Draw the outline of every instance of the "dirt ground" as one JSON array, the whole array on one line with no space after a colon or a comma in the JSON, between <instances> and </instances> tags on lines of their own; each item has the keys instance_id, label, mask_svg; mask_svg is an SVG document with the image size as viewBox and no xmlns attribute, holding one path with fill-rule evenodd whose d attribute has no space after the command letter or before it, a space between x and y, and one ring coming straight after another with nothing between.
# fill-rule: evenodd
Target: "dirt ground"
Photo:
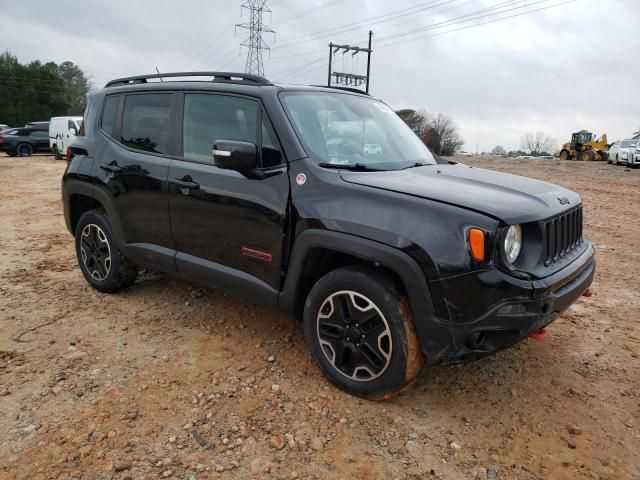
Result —
<instances>
[{"instance_id":1,"label":"dirt ground","mask_svg":"<svg viewBox=\"0 0 640 480\"><path fill-rule=\"evenodd\" d=\"M584 200L586 234L596 246L598 265L593 298L582 298L550 328L547 341L529 340L489 358L457 366L424 369L414 389L390 401L378 403L353 398L329 384L310 360L300 324L278 313L173 277L146 273L127 292L107 296L89 288L76 265L73 240L64 227L59 181L66 164L47 156L15 158L0 156L0 479L276 478L611 479L640 478L640 248L640 172L599 163L520 160L464 159L467 164L548 180L578 191Z\"/></svg>"}]
</instances>

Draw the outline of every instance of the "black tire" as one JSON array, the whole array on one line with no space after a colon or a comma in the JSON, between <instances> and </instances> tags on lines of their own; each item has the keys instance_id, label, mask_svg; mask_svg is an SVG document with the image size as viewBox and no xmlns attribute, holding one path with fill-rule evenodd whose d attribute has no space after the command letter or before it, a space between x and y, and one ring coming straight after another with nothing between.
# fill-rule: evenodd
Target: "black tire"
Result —
<instances>
[{"instance_id":1,"label":"black tire","mask_svg":"<svg viewBox=\"0 0 640 480\"><path fill-rule=\"evenodd\" d=\"M101 210L92 210L84 213L79 219L75 233L75 241L77 258L83 275L90 285L101 292L110 293L121 291L134 283L138 273L138 267L122 255L114 240L112 228L107 216Z\"/></svg>"},{"instance_id":2,"label":"black tire","mask_svg":"<svg viewBox=\"0 0 640 480\"><path fill-rule=\"evenodd\" d=\"M32 156L34 151L32 146L30 144L26 143L21 143L17 145L16 150L18 156L25 157Z\"/></svg>"},{"instance_id":3,"label":"black tire","mask_svg":"<svg viewBox=\"0 0 640 480\"><path fill-rule=\"evenodd\" d=\"M354 265L336 269L320 279L311 290L305 303L303 320L305 333L313 358L327 377L340 388L351 394L374 400L381 400L391 398L409 387L420 372L424 364L424 357L420 349L408 300L391 276L373 267Z\"/></svg>"},{"instance_id":4,"label":"black tire","mask_svg":"<svg viewBox=\"0 0 640 480\"><path fill-rule=\"evenodd\" d=\"M59 151L56 144L55 146L54 144L52 151L53 154L55 159L58 160L64 159L61 153Z\"/></svg>"}]
</instances>

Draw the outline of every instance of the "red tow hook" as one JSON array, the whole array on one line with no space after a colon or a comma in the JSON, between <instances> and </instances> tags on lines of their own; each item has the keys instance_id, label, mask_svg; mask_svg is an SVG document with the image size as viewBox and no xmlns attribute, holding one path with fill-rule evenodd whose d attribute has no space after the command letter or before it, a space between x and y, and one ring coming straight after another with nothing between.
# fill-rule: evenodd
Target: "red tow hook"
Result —
<instances>
[{"instance_id":1,"label":"red tow hook","mask_svg":"<svg viewBox=\"0 0 640 480\"><path fill-rule=\"evenodd\" d=\"M542 328L532 332L528 335L531 339L539 341L545 340L547 336L546 328Z\"/></svg>"},{"instance_id":2,"label":"red tow hook","mask_svg":"<svg viewBox=\"0 0 640 480\"><path fill-rule=\"evenodd\" d=\"M593 291L589 288L585 290L582 295L585 297L591 297L593 295Z\"/></svg>"}]
</instances>

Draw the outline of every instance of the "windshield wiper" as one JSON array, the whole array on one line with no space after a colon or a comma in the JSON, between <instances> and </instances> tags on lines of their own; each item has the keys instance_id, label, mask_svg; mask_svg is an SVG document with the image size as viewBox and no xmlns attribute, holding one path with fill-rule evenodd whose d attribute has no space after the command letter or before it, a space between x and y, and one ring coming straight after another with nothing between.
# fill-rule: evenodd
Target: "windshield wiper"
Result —
<instances>
[{"instance_id":1,"label":"windshield wiper","mask_svg":"<svg viewBox=\"0 0 640 480\"><path fill-rule=\"evenodd\" d=\"M338 169L342 169L352 171L385 171L382 169L374 168L362 163L357 162L352 164L338 164L326 162L319 163L319 167Z\"/></svg>"},{"instance_id":2,"label":"windshield wiper","mask_svg":"<svg viewBox=\"0 0 640 480\"><path fill-rule=\"evenodd\" d=\"M431 164L420 162L415 162L415 163L401 169L406 169L420 167L429 165Z\"/></svg>"}]
</instances>

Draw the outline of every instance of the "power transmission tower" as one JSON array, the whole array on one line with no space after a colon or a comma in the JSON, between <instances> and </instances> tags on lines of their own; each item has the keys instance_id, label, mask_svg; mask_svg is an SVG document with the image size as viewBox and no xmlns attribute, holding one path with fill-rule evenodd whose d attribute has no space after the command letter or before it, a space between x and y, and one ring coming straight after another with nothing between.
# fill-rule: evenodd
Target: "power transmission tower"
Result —
<instances>
[{"instance_id":1,"label":"power transmission tower","mask_svg":"<svg viewBox=\"0 0 640 480\"><path fill-rule=\"evenodd\" d=\"M370 67L372 48L372 39L373 33L369 30L368 48L346 45L341 45L330 43L328 74L327 86L332 86L332 77L334 85L342 85L358 87L364 83L366 92L369 93L370 71ZM333 71L333 67L334 55L341 51L343 55L350 51L352 57L361 52L367 53L367 64L366 75L360 75L355 73L337 72Z\"/></svg>"},{"instance_id":2,"label":"power transmission tower","mask_svg":"<svg viewBox=\"0 0 640 480\"><path fill-rule=\"evenodd\" d=\"M270 13L271 11L266 5L267 0L247 0L242 4L241 8L249 11L250 18L248 23L238 24L235 27L249 30L249 38L240 44L248 48L245 73L260 75L264 75L262 55L262 50L269 50L270 48L263 39L263 33L275 33L273 30L263 25L263 13Z\"/></svg>"}]
</instances>

